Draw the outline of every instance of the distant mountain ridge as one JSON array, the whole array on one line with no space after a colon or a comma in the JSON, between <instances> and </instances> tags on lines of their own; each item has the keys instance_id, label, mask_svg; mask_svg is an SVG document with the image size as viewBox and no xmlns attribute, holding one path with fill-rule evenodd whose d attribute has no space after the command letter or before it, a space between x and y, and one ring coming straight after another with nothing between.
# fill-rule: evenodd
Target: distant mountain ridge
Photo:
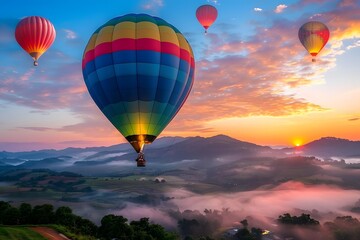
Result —
<instances>
[{"instance_id":1,"label":"distant mountain ridge","mask_svg":"<svg viewBox=\"0 0 360 240\"><path fill-rule=\"evenodd\" d=\"M182 160L193 160L193 159L209 161L216 158L233 156L238 158L270 154L274 154L278 152L270 147L255 144L238 140L225 135L219 135L207 138L196 136L198 137L189 137L184 140L173 145L162 148L154 149L149 146L145 151L145 155L150 159L155 159L159 162L174 162ZM122 156L126 158L126 155Z\"/></svg>"},{"instance_id":2,"label":"distant mountain ridge","mask_svg":"<svg viewBox=\"0 0 360 240\"><path fill-rule=\"evenodd\" d=\"M302 146L301 148L303 153L310 155L314 155L324 157L360 157L360 141L353 141L346 139L339 138L333 137L323 137L323 138L313 141Z\"/></svg>"},{"instance_id":3,"label":"distant mountain ridge","mask_svg":"<svg viewBox=\"0 0 360 240\"><path fill-rule=\"evenodd\" d=\"M148 162L147 168L141 171L154 171L188 169L205 169L219 166L223 164L229 164L241 161L244 159L251 159L267 157L276 158L282 158L290 156L294 154L308 156L312 156L325 158L338 157L343 158L360 157L360 141L353 141L331 137L327 137L316 140L299 147L278 149L238 140L225 135L219 135L211 137L166 137L158 139L152 144L145 146L145 158ZM107 147L73 148L68 148L60 150L46 150L19 152L0 152L0 171L7 169L19 168L29 169L46 168L58 171L71 171L86 175L97 175L97 173L108 174L133 171L139 171L136 167L135 159L137 154L128 143L124 143Z\"/></svg>"},{"instance_id":4,"label":"distant mountain ridge","mask_svg":"<svg viewBox=\"0 0 360 240\"><path fill-rule=\"evenodd\" d=\"M19 152L12 152L4 151L0 152L0 158L18 158L32 160L39 160L45 158L49 158L62 156L66 156L88 152L101 152L105 151L109 152L114 151L118 152L119 151L131 151L132 149L131 145L127 143L118 144L109 146L94 147L80 148L75 148L71 147L59 150L50 149L38 150ZM154 147L159 147L166 146L169 144L173 144L185 140L185 138L181 137L164 137L156 140L151 146Z\"/></svg>"},{"instance_id":5,"label":"distant mountain ridge","mask_svg":"<svg viewBox=\"0 0 360 240\"><path fill-rule=\"evenodd\" d=\"M194 137L165 137L157 139L154 143L145 147L145 152L151 151L155 149L168 148L171 146L176 145L182 149L182 151L192 154L195 152L210 152L214 153L218 148L225 148L229 153L234 152L234 149L231 149L232 144L240 146L241 145L240 149L250 148L266 150L276 150L267 146L263 146L248 142L239 140L225 135L218 135L211 137L202 137L198 136ZM0 152L0 159L9 159L4 163L7 163L13 159L18 158L17 161L21 161L18 159L38 160L46 158L51 158L63 156L70 156L87 152L105 153L118 152L132 152L132 147L127 143L117 144L117 145L97 147L77 148L73 148L71 147L59 150L49 149L19 152L12 152L4 151ZM360 141L353 141L346 139L331 137L324 137L302 145L300 148L304 153L325 156L347 156L360 155ZM279 150L292 150L297 148L295 147L288 148L277 149Z\"/></svg>"}]
</instances>

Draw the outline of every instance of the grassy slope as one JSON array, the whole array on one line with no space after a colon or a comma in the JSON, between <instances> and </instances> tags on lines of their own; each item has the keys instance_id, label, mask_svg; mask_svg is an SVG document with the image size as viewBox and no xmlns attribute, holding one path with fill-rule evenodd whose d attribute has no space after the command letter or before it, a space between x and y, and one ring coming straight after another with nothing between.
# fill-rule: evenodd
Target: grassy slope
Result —
<instances>
[{"instance_id":1,"label":"grassy slope","mask_svg":"<svg viewBox=\"0 0 360 240\"><path fill-rule=\"evenodd\" d=\"M16 227L0 226L0 239L3 240L46 240L46 239L36 232L26 227Z\"/></svg>"},{"instance_id":2,"label":"grassy slope","mask_svg":"<svg viewBox=\"0 0 360 240\"><path fill-rule=\"evenodd\" d=\"M46 226L49 227L53 229L62 234L71 239L82 240L96 240L96 238L92 236L90 236L78 235L71 232L64 226L58 225L50 225Z\"/></svg>"}]
</instances>

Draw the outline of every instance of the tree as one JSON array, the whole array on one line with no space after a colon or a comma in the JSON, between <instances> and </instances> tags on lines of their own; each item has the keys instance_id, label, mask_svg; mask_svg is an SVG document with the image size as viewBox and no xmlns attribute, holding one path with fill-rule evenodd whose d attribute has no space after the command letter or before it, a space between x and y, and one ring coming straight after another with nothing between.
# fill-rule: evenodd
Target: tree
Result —
<instances>
[{"instance_id":1,"label":"tree","mask_svg":"<svg viewBox=\"0 0 360 240\"><path fill-rule=\"evenodd\" d=\"M247 219L245 219L239 222L244 226L242 227L246 228L248 227L248 223Z\"/></svg>"},{"instance_id":2,"label":"tree","mask_svg":"<svg viewBox=\"0 0 360 240\"><path fill-rule=\"evenodd\" d=\"M76 228L75 223L75 221L76 215L72 214L72 209L68 207L62 206L63 207L59 207L55 212L55 222L58 224L74 228L74 229Z\"/></svg>"},{"instance_id":3,"label":"tree","mask_svg":"<svg viewBox=\"0 0 360 240\"><path fill-rule=\"evenodd\" d=\"M42 205L38 205L33 208L32 215L32 223L39 224L50 224L55 222L54 219L55 214L53 213L54 207L50 204L44 204Z\"/></svg>"},{"instance_id":4,"label":"tree","mask_svg":"<svg viewBox=\"0 0 360 240\"><path fill-rule=\"evenodd\" d=\"M107 239L119 238L120 239L131 239L133 234L133 230L129 224L127 224L127 219L122 216L118 216L111 214L103 217L101 221L101 225L99 229L99 235L104 238Z\"/></svg>"},{"instance_id":5,"label":"tree","mask_svg":"<svg viewBox=\"0 0 360 240\"><path fill-rule=\"evenodd\" d=\"M4 215L7 209L11 208L11 206L8 202L2 201L0 201L0 224L3 224L4 219Z\"/></svg>"},{"instance_id":6,"label":"tree","mask_svg":"<svg viewBox=\"0 0 360 240\"><path fill-rule=\"evenodd\" d=\"M133 238L136 239L154 239L169 240L173 240L177 239L175 234L167 232L161 225L156 224L152 224L149 222L149 218L142 218L138 221L132 221L130 224L134 231L134 235Z\"/></svg>"},{"instance_id":7,"label":"tree","mask_svg":"<svg viewBox=\"0 0 360 240\"><path fill-rule=\"evenodd\" d=\"M255 240L261 240L263 235L263 230L259 228L253 228L255 227L251 228L251 233Z\"/></svg>"},{"instance_id":8,"label":"tree","mask_svg":"<svg viewBox=\"0 0 360 240\"><path fill-rule=\"evenodd\" d=\"M184 212L174 212L174 218L178 219L178 227L182 236L184 237L187 236L197 239L201 237L212 237L221 226L222 217L219 211L215 210L211 210L205 209L203 214L197 210L193 211L189 210L185 210Z\"/></svg>"},{"instance_id":9,"label":"tree","mask_svg":"<svg viewBox=\"0 0 360 240\"><path fill-rule=\"evenodd\" d=\"M87 219L85 219L75 215L72 216L75 216L75 223L76 227L75 231L80 234L85 235L96 236L98 231L98 227L91 221Z\"/></svg>"},{"instance_id":10,"label":"tree","mask_svg":"<svg viewBox=\"0 0 360 240\"><path fill-rule=\"evenodd\" d=\"M244 240L261 240L262 238L262 234L263 230L259 228L251 228L251 230L250 232L248 228L249 224L246 218L239 222L243 225L243 228L239 229L235 235L235 239Z\"/></svg>"},{"instance_id":11,"label":"tree","mask_svg":"<svg viewBox=\"0 0 360 240\"><path fill-rule=\"evenodd\" d=\"M340 216L342 217L338 217L333 221L335 222L326 222L323 226L333 235L336 240L356 240L360 239L360 223L358 219L351 216Z\"/></svg>"},{"instance_id":12,"label":"tree","mask_svg":"<svg viewBox=\"0 0 360 240\"><path fill-rule=\"evenodd\" d=\"M305 225L309 226L310 225L314 226L319 225L319 221L316 220L311 218L309 214L302 213L299 217L297 216L292 216L288 213L286 213L284 214L279 216L278 221L283 224L300 225Z\"/></svg>"},{"instance_id":13,"label":"tree","mask_svg":"<svg viewBox=\"0 0 360 240\"><path fill-rule=\"evenodd\" d=\"M32 206L30 204L26 203L22 203L19 207L20 217L20 224L29 224L31 222Z\"/></svg>"},{"instance_id":14,"label":"tree","mask_svg":"<svg viewBox=\"0 0 360 240\"><path fill-rule=\"evenodd\" d=\"M178 225L180 232L182 236L194 236L196 237L200 235L200 229L199 231L200 226L199 222L195 219L187 220L189 219L183 219L179 221L178 220Z\"/></svg>"},{"instance_id":15,"label":"tree","mask_svg":"<svg viewBox=\"0 0 360 240\"><path fill-rule=\"evenodd\" d=\"M20 211L16 208L14 207L10 207L5 210L3 217L3 224L8 225L15 225L19 224L20 215Z\"/></svg>"},{"instance_id":16,"label":"tree","mask_svg":"<svg viewBox=\"0 0 360 240\"><path fill-rule=\"evenodd\" d=\"M254 240L254 239L250 232L247 228L244 227L244 228L238 230L236 234L235 233L235 238L239 240Z\"/></svg>"}]
</instances>

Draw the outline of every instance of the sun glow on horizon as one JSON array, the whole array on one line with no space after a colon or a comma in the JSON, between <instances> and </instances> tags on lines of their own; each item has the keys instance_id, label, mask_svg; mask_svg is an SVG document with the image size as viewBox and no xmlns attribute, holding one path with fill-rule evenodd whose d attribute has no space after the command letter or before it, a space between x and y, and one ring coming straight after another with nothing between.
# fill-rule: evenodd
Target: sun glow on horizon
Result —
<instances>
[{"instance_id":1,"label":"sun glow on horizon","mask_svg":"<svg viewBox=\"0 0 360 240\"><path fill-rule=\"evenodd\" d=\"M301 139L297 138L295 140L294 138L292 142L295 147L299 147L303 145L303 141Z\"/></svg>"}]
</instances>

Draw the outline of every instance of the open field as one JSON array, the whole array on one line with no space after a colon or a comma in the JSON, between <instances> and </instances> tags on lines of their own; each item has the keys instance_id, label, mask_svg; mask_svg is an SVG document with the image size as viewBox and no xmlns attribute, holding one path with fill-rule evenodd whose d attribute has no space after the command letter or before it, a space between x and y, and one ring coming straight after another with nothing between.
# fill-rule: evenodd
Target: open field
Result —
<instances>
[{"instance_id":1,"label":"open field","mask_svg":"<svg viewBox=\"0 0 360 240\"><path fill-rule=\"evenodd\" d=\"M3 240L48 240L42 236L38 233L27 227L14 227L0 226L0 239Z\"/></svg>"}]
</instances>

